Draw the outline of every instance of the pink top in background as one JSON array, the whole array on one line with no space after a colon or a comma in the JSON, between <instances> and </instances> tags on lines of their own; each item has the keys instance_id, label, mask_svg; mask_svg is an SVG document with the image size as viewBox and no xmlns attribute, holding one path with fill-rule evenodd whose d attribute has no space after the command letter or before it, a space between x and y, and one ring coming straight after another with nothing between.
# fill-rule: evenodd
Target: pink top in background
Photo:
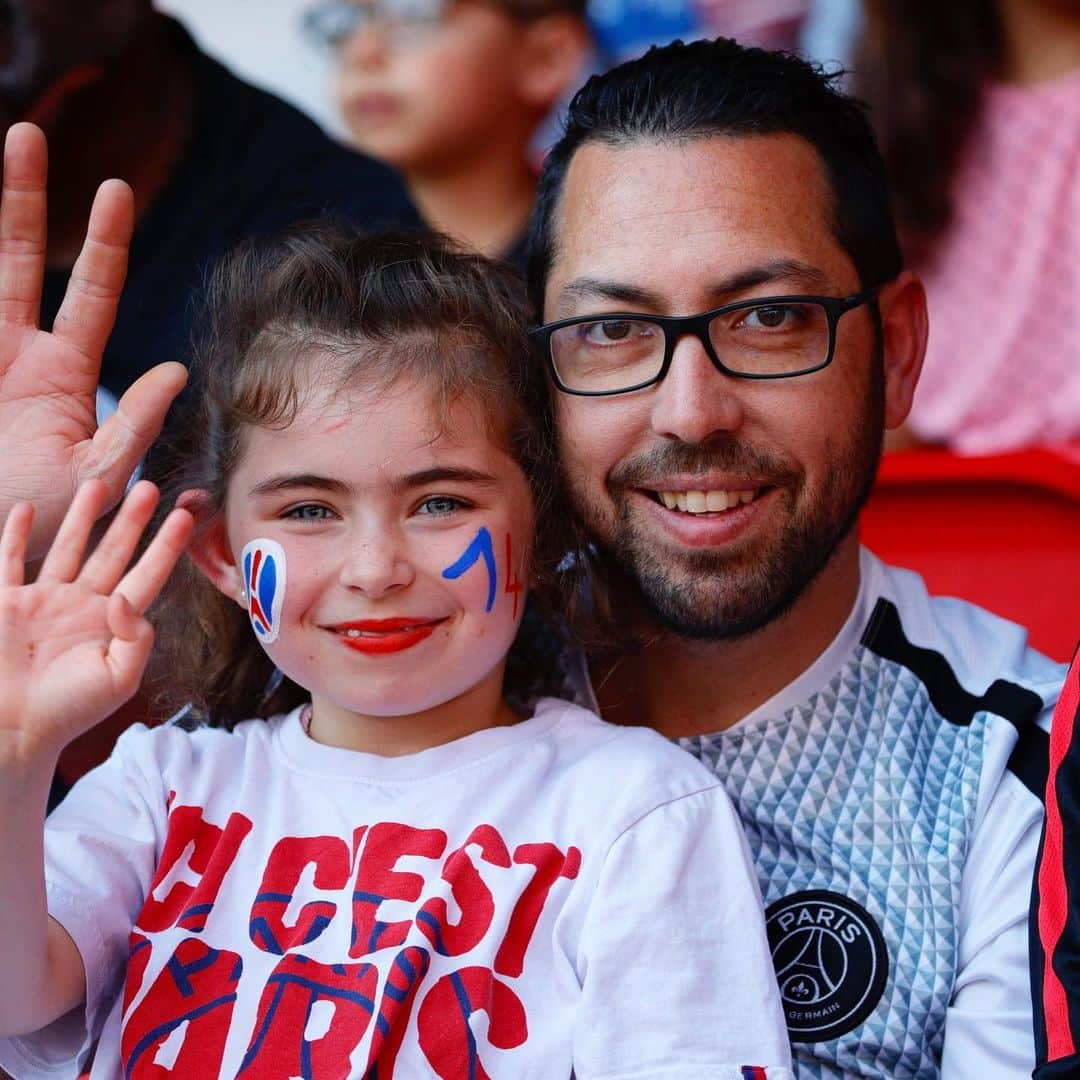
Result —
<instances>
[{"instance_id":1,"label":"pink top in background","mask_svg":"<svg viewBox=\"0 0 1080 1080\"><path fill-rule=\"evenodd\" d=\"M991 85L985 91L982 115L963 155L954 182L954 217L928 263L918 268L927 286L930 316L929 349L909 424L918 437L968 453L991 453L1033 444L1052 444L1080 438L1080 71L1061 79L1032 86Z\"/></svg>"}]
</instances>

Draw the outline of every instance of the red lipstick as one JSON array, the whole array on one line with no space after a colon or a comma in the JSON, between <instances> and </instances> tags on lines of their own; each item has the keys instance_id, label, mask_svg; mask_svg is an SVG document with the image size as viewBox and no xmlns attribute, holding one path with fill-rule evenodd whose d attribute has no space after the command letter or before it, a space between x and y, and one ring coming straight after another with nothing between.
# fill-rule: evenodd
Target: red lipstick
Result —
<instances>
[{"instance_id":1,"label":"red lipstick","mask_svg":"<svg viewBox=\"0 0 1080 1080\"><path fill-rule=\"evenodd\" d=\"M444 620L421 620L405 617L397 617L377 620L359 620L335 625L331 629L338 634L343 644L356 651L370 655L380 655L396 653L410 648L429 637Z\"/></svg>"}]
</instances>

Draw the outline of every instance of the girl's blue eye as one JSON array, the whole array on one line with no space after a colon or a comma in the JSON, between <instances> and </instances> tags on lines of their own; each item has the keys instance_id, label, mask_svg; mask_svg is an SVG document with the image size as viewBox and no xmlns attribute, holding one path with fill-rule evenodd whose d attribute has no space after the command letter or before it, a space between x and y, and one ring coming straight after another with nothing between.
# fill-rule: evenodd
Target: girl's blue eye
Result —
<instances>
[{"instance_id":1,"label":"girl's blue eye","mask_svg":"<svg viewBox=\"0 0 1080 1080\"><path fill-rule=\"evenodd\" d=\"M418 507L416 512L423 515L442 516L447 516L464 505L460 500L446 496L433 496L423 501Z\"/></svg>"},{"instance_id":2,"label":"girl's blue eye","mask_svg":"<svg viewBox=\"0 0 1080 1080\"><path fill-rule=\"evenodd\" d=\"M328 519L333 513L326 507L315 504L305 504L288 509L283 516L288 519L314 522Z\"/></svg>"}]
</instances>

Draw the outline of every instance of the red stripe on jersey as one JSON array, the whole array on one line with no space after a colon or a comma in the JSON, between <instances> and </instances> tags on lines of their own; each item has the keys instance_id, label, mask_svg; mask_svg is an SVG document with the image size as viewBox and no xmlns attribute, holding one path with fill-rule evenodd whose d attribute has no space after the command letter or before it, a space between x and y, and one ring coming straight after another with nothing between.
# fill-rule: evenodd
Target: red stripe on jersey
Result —
<instances>
[{"instance_id":1,"label":"red stripe on jersey","mask_svg":"<svg viewBox=\"0 0 1080 1080\"><path fill-rule=\"evenodd\" d=\"M1050 739L1050 767L1046 798L1046 822L1043 854L1038 876L1039 898L1038 930L1044 953L1043 1002L1049 1061L1066 1057L1076 1053L1076 1045L1070 1023L1066 990L1053 968L1054 952L1063 934L1069 910L1069 899L1063 860L1063 827L1056 787L1058 771L1073 744L1075 723L1080 707L1080 652L1074 658L1055 710ZM1080 753L1080 743L1073 752Z\"/></svg>"}]
</instances>

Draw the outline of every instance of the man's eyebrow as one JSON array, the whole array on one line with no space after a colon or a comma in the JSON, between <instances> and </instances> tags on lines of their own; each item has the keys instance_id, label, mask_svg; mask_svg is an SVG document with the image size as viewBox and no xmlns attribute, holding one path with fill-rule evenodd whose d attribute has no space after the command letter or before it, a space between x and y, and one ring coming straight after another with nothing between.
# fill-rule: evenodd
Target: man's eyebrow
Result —
<instances>
[{"instance_id":1,"label":"man's eyebrow","mask_svg":"<svg viewBox=\"0 0 1080 1080\"><path fill-rule=\"evenodd\" d=\"M725 298L769 282L783 280L796 282L799 288L820 289L829 287L829 278L820 268L797 260L783 259L756 266L713 283L709 291L718 304ZM666 305L665 297L649 290L618 281L585 276L573 280L564 287L559 298L559 308L568 309L568 301L593 300L604 300L626 304L635 308L662 310Z\"/></svg>"},{"instance_id":2,"label":"man's eyebrow","mask_svg":"<svg viewBox=\"0 0 1080 1080\"><path fill-rule=\"evenodd\" d=\"M339 479L308 473L282 474L270 477L253 486L249 493L253 495L274 495L297 489L314 489L344 495L352 492L352 487Z\"/></svg>"}]
</instances>

